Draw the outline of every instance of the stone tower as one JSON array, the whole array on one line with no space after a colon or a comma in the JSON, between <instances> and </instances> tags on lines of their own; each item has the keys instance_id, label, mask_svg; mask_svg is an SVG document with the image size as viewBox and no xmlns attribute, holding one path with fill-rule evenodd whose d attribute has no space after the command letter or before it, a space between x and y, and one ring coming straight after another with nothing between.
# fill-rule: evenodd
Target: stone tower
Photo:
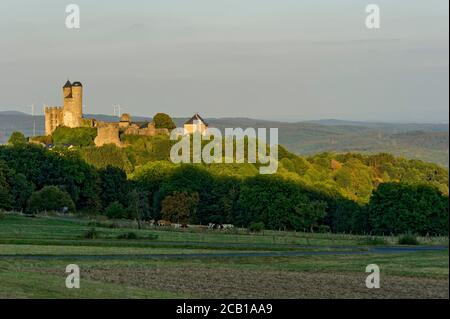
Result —
<instances>
[{"instance_id":1,"label":"stone tower","mask_svg":"<svg viewBox=\"0 0 450 319\"><path fill-rule=\"evenodd\" d=\"M79 82L72 83L68 80L63 87L63 107L45 107L45 129L46 135L51 135L56 128L60 126L65 126L71 128L82 127L82 84Z\"/></svg>"},{"instance_id":2,"label":"stone tower","mask_svg":"<svg viewBox=\"0 0 450 319\"><path fill-rule=\"evenodd\" d=\"M82 84L79 82L75 82L71 84L70 81L67 81L63 88L64 103L63 106L63 125L67 127L74 128L82 126Z\"/></svg>"}]
</instances>

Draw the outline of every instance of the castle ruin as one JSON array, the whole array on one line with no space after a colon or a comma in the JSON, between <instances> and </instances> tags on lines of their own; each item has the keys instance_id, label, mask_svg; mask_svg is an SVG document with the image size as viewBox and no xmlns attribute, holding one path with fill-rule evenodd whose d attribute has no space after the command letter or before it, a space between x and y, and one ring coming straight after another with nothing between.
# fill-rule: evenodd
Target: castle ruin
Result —
<instances>
[{"instance_id":1,"label":"castle ruin","mask_svg":"<svg viewBox=\"0 0 450 319\"><path fill-rule=\"evenodd\" d=\"M72 83L68 80L63 87L63 107L45 107L45 135L51 135L58 127L63 126L71 128L88 127L97 128L97 136L94 141L96 146L101 146L107 144L114 144L120 147L124 146L120 139L120 134L131 135L153 136L158 135L169 135L168 129L155 127L154 123L146 121L144 122L132 122L130 114L122 114L118 122L109 122L99 121L95 119L91 119L83 118L82 103L83 85L79 82Z\"/></svg>"}]
</instances>

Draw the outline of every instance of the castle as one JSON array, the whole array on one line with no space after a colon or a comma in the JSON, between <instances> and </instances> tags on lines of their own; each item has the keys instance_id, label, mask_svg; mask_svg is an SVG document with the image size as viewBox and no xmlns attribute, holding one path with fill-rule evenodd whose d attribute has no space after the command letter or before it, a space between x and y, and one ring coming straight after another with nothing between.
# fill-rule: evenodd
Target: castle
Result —
<instances>
[{"instance_id":1,"label":"castle","mask_svg":"<svg viewBox=\"0 0 450 319\"><path fill-rule=\"evenodd\" d=\"M106 122L93 119L83 118L83 105L82 103L83 87L80 81L71 83L68 79L63 88L63 107L45 107L45 133L47 136L52 135L55 130L60 126L72 128L89 127L97 129L97 136L94 141L96 146L101 146L107 144L114 144L120 147L124 146L120 139L120 134L131 135L153 136L158 135L168 135L169 131L165 128L156 128L153 122L132 122L130 114L122 114L120 118L119 122ZM207 125L205 121L196 113L192 118L185 123L184 127L186 134L191 134L196 131L205 132Z\"/></svg>"},{"instance_id":2,"label":"castle","mask_svg":"<svg viewBox=\"0 0 450 319\"><path fill-rule=\"evenodd\" d=\"M74 82L72 85L69 80L68 80L63 87L63 107L45 107L45 135L51 135L58 126L65 126L70 128L81 127L82 125L82 94L83 88L81 82Z\"/></svg>"}]
</instances>

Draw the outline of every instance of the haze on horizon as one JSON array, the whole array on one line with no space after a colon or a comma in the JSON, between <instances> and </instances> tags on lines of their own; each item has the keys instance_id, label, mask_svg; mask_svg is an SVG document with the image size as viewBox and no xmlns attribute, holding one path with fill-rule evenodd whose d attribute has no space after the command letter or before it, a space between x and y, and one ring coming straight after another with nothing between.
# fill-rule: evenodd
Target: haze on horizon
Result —
<instances>
[{"instance_id":1,"label":"haze on horizon","mask_svg":"<svg viewBox=\"0 0 450 319\"><path fill-rule=\"evenodd\" d=\"M67 79L84 83L85 113L113 114L113 104L121 104L123 111L136 115L151 116L157 112L165 112L175 117L185 117L199 111L204 117L244 117L292 121L335 118L349 120L396 122L448 122L449 48L448 0L377 1L283 0L206 0L102 1L75 0L66 3L55 0L28 1L24 0L2 0L0 4L0 71L0 111L11 110L29 112L32 102L41 110L43 104L62 105L61 87ZM375 3L381 7L381 30L368 30L365 26L365 5ZM65 5L77 3L81 10L81 30L70 30L65 27Z\"/></svg>"}]
</instances>

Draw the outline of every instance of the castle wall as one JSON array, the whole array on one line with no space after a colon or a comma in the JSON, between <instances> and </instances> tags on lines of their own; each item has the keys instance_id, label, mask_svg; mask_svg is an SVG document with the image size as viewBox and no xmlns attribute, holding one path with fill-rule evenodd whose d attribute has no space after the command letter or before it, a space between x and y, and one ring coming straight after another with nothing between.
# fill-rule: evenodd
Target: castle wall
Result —
<instances>
[{"instance_id":1,"label":"castle wall","mask_svg":"<svg viewBox=\"0 0 450 319\"><path fill-rule=\"evenodd\" d=\"M57 127L63 124L63 109L60 107L46 107L45 110L45 134L47 135L51 135Z\"/></svg>"},{"instance_id":2,"label":"castle wall","mask_svg":"<svg viewBox=\"0 0 450 319\"><path fill-rule=\"evenodd\" d=\"M120 140L119 131L119 127L117 124L113 123L101 123L97 128L97 136L94 141L95 145L99 147L108 144L114 144L120 147L124 146Z\"/></svg>"}]
</instances>

